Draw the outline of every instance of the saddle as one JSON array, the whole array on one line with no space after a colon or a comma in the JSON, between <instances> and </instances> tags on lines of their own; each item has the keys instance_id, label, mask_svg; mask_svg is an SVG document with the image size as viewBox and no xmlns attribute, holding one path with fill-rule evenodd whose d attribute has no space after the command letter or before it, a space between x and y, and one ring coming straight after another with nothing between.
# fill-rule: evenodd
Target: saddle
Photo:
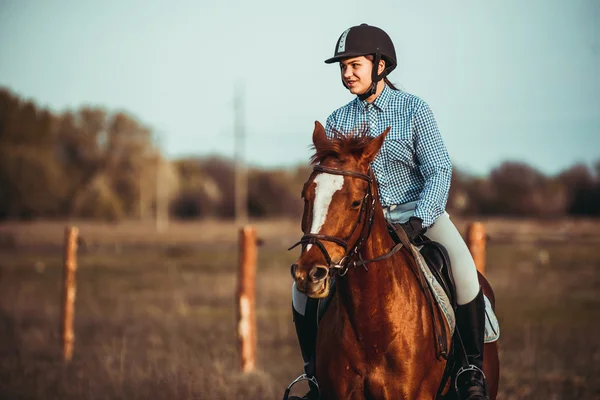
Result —
<instances>
[{"instance_id":1,"label":"saddle","mask_svg":"<svg viewBox=\"0 0 600 400\"><path fill-rule=\"evenodd\" d=\"M441 285L451 302L454 311L457 305L456 298L456 292L454 280L452 273L449 255L446 249L441 243L433 241L424 234L416 238L416 245L426 261L427 265L437 281ZM403 232L402 228L399 224L394 224L388 223L388 229L396 244L402 242L401 236ZM403 242L406 247L407 243ZM398 232L400 229L402 232Z\"/></svg>"}]
</instances>

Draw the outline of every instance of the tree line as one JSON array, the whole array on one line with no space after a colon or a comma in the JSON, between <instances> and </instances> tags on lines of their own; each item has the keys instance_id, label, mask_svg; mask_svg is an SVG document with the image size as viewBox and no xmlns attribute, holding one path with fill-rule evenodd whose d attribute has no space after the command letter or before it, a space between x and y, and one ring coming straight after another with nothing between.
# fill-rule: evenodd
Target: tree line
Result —
<instances>
[{"instance_id":1,"label":"tree line","mask_svg":"<svg viewBox=\"0 0 600 400\"><path fill-rule=\"evenodd\" d=\"M172 217L185 219L202 218L232 218L234 214L234 160L221 157L189 158L167 160L155 144L152 130L132 116L122 111L110 112L100 107L84 107L76 111L53 113L0 88L0 220L11 220L77 218L110 220L151 218L162 196ZM454 170L448 205L449 212L461 215L500 215L550 218L564 216L600 216L600 160L593 169L581 164L575 165L554 176L547 176L522 162L506 162L494 169L485 177L473 177L463 171ZM249 168L248 173L248 212L251 217L300 217L303 205L299 193L310 172L309 165L301 165L293 168L281 169Z\"/></svg>"}]
</instances>

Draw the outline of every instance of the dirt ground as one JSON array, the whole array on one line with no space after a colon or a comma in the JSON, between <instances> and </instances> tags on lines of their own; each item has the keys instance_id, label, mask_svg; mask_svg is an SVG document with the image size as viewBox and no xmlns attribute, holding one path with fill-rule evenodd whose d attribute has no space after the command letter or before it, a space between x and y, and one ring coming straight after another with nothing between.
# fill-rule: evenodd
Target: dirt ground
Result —
<instances>
[{"instance_id":1,"label":"dirt ground","mask_svg":"<svg viewBox=\"0 0 600 400\"><path fill-rule=\"evenodd\" d=\"M67 365L61 363L59 326L62 270L62 245L65 222L6 223L0 226L0 399L280 399L287 384L301 372L302 364L291 318L289 265L299 253L285 251L300 235L298 221L253 221L261 240L257 278L258 372L246 375L240 374L236 342L234 297L238 256L236 224L211 221L188 223L172 222L166 232L156 232L153 224L133 222L110 224L70 221L82 231L78 262L75 327L76 341L73 361ZM497 313L501 326L500 348L501 366L500 399L600 399L600 220L525 221L490 219L484 221L489 236L486 274L496 293ZM460 220L456 222L463 233L468 220Z\"/></svg>"}]
</instances>

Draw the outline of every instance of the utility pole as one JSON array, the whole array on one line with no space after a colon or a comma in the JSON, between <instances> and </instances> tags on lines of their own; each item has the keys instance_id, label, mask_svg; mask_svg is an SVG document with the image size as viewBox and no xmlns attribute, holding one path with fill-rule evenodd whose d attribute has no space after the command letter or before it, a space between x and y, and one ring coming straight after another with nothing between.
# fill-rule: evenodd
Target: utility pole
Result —
<instances>
[{"instance_id":1,"label":"utility pole","mask_svg":"<svg viewBox=\"0 0 600 400\"><path fill-rule=\"evenodd\" d=\"M235 220L237 227L246 224L248 219L247 210L247 197L248 187L247 174L244 157L245 149L245 132L244 109L244 94L243 85L239 84L236 88L234 102L234 151L235 173L235 185L234 189L235 203Z\"/></svg>"},{"instance_id":2,"label":"utility pole","mask_svg":"<svg viewBox=\"0 0 600 400\"><path fill-rule=\"evenodd\" d=\"M147 190L147 185L145 181L145 176L149 159L148 155L145 153L141 159L139 170L139 215L140 221L147 221L147 199L148 195Z\"/></svg>"},{"instance_id":3,"label":"utility pole","mask_svg":"<svg viewBox=\"0 0 600 400\"><path fill-rule=\"evenodd\" d=\"M161 152L162 146L162 136L158 133L155 135L156 139L156 206L155 213L156 231L161 232L165 231L168 225L168 203L167 182L165 182L166 177L164 171L165 164L163 160Z\"/></svg>"}]
</instances>

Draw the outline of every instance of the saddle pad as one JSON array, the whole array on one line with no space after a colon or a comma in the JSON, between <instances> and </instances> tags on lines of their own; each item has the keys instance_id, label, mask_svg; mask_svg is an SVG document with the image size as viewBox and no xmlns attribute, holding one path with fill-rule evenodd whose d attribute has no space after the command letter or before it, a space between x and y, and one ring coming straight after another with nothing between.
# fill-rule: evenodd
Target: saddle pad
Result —
<instances>
[{"instance_id":1,"label":"saddle pad","mask_svg":"<svg viewBox=\"0 0 600 400\"><path fill-rule=\"evenodd\" d=\"M411 244L411 250L430 287L438 305L443 314L450 329L450 334L453 334L456 322L454 312L450 300L442 287L437 281L427 265L423 256L417 247ZM484 294L486 315L485 328L485 343L495 342L499 337L500 333L498 320L491 306L489 299Z\"/></svg>"},{"instance_id":2,"label":"saddle pad","mask_svg":"<svg viewBox=\"0 0 600 400\"><path fill-rule=\"evenodd\" d=\"M499 339L500 334L499 323L492 307L490 301L484 293L485 305L486 316L485 327L485 343L490 343L495 341Z\"/></svg>"}]
</instances>

